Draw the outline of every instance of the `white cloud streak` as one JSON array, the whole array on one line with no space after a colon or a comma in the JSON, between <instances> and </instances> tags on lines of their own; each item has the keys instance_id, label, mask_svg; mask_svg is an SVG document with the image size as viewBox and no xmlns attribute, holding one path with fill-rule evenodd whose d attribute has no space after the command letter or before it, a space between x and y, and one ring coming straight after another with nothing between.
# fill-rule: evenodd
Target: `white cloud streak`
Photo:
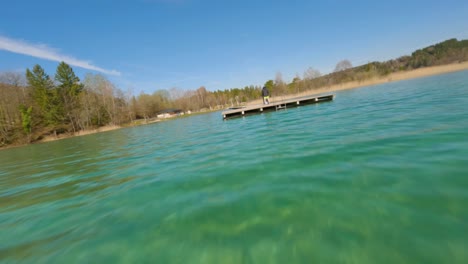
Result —
<instances>
[{"instance_id":1,"label":"white cloud streak","mask_svg":"<svg viewBox=\"0 0 468 264\"><path fill-rule=\"evenodd\" d=\"M8 51L14 53L21 54L43 59L60 62L64 61L68 64L78 67L103 73L111 75L119 76L122 74L118 71L114 70L108 70L91 64L91 62L78 59L72 57L67 55L61 54L57 51L45 45L41 44L32 44L22 41L0 36L0 50Z\"/></svg>"}]
</instances>

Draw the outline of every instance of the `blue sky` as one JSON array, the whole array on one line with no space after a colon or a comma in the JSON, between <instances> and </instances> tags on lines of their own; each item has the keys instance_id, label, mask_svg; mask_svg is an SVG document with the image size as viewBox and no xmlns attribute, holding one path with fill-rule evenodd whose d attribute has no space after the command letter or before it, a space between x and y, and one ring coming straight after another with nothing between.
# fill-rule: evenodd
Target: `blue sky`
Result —
<instances>
[{"instance_id":1,"label":"blue sky","mask_svg":"<svg viewBox=\"0 0 468 264\"><path fill-rule=\"evenodd\" d=\"M240 0L67 0L8 0L1 3L0 30L0 72L23 72L39 63L52 77L60 60L71 64L77 75L82 79L87 72L103 74L120 89L151 93L159 89L196 89L203 85L209 90L226 89L251 85L260 85L280 72L287 83L296 75L302 76L309 66L325 74L333 71L337 62L347 58L355 66L372 61L382 61L409 54L415 50L451 38L468 39L468 0L424 1L414 0L374 1Z\"/></svg>"}]
</instances>

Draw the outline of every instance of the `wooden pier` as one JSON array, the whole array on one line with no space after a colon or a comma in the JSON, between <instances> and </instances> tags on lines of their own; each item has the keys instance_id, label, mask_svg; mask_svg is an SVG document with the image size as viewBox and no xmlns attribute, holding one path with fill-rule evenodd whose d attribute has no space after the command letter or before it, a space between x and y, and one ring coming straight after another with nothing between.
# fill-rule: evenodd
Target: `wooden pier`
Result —
<instances>
[{"instance_id":1,"label":"wooden pier","mask_svg":"<svg viewBox=\"0 0 468 264\"><path fill-rule=\"evenodd\" d=\"M257 114L269 111L276 111L284 109L323 102L330 101L334 99L334 95L327 95L323 96L311 96L294 98L280 101L276 102L272 102L269 104L256 105L244 107L240 107L232 108L226 110L222 112L223 119L227 119L236 117L240 117L248 115Z\"/></svg>"}]
</instances>

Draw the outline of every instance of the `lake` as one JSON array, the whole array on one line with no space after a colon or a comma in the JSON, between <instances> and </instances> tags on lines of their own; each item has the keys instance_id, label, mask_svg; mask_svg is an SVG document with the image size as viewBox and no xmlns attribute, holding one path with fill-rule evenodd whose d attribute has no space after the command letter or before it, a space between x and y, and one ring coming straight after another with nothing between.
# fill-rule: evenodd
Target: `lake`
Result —
<instances>
[{"instance_id":1,"label":"lake","mask_svg":"<svg viewBox=\"0 0 468 264\"><path fill-rule=\"evenodd\" d=\"M0 151L0 263L23 263L468 263L468 71L454 73L336 92L334 101L223 121L220 111L142 126Z\"/></svg>"}]
</instances>

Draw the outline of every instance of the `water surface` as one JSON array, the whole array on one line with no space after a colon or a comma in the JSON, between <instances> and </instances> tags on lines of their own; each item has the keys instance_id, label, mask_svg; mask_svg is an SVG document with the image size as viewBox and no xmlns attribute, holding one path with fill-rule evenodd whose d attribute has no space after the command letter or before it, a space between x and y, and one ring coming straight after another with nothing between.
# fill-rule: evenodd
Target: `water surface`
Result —
<instances>
[{"instance_id":1,"label":"water surface","mask_svg":"<svg viewBox=\"0 0 468 264\"><path fill-rule=\"evenodd\" d=\"M223 121L220 112L25 147L0 151L0 261L32 263L468 263L468 71L455 73L338 92L334 101L275 112Z\"/></svg>"}]
</instances>

